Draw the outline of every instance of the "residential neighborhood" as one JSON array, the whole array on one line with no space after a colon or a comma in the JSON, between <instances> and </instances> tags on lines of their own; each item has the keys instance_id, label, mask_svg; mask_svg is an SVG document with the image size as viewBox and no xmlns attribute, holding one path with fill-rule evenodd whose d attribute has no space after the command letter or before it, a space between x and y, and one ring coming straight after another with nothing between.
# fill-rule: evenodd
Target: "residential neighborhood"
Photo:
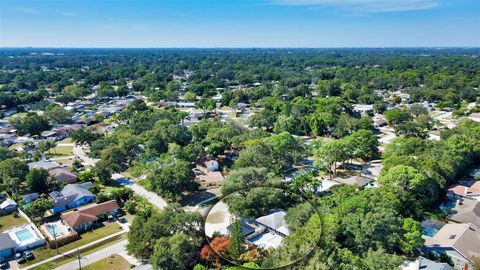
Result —
<instances>
[{"instance_id":1,"label":"residential neighborhood","mask_svg":"<svg viewBox=\"0 0 480 270\"><path fill-rule=\"evenodd\" d=\"M238 266L253 269L452 269L478 269L480 262L480 107L478 49L472 49L371 49L271 49L99 50L32 49L0 49L0 264L5 269L196 269L234 269Z\"/></svg>"}]
</instances>

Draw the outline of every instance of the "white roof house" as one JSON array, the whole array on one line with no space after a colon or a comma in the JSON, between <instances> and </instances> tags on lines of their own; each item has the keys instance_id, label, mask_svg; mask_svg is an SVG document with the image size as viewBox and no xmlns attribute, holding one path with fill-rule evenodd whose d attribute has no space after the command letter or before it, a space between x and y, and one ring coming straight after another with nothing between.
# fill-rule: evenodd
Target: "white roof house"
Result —
<instances>
[{"instance_id":1,"label":"white roof house","mask_svg":"<svg viewBox=\"0 0 480 270\"><path fill-rule=\"evenodd\" d=\"M420 256L417 260L413 261L406 260L400 267L401 270L451 270L455 269L453 267L446 263L441 263L433 261L430 260Z\"/></svg>"},{"instance_id":2,"label":"white roof house","mask_svg":"<svg viewBox=\"0 0 480 270\"><path fill-rule=\"evenodd\" d=\"M8 198L0 204L0 209L2 210L10 208L18 206L17 205L17 203L13 200L9 198Z\"/></svg>"},{"instance_id":3,"label":"white roof house","mask_svg":"<svg viewBox=\"0 0 480 270\"><path fill-rule=\"evenodd\" d=\"M278 232L286 236L289 235L289 231L284 221L284 218L286 214L286 210L276 210L267 215L257 218L255 221L260 224L276 232Z\"/></svg>"}]
</instances>

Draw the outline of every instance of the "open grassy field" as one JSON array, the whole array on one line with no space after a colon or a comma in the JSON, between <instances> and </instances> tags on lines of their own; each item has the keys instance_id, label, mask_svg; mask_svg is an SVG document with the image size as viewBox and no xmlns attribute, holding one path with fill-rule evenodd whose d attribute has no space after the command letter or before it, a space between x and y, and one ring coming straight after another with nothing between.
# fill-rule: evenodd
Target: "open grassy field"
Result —
<instances>
[{"instance_id":1,"label":"open grassy field","mask_svg":"<svg viewBox=\"0 0 480 270\"><path fill-rule=\"evenodd\" d=\"M2 216L0 218L0 232L1 232L11 227L14 227L29 223L25 219L19 216L15 217L11 214L8 215Z\"/></svg>"},{"instance_id":2,"label":"open grassy field","mask_svg":"<svg viewBox=\"0 0 480 270\"><path fill-rule=\"evenodd\" d=\"M102 238L106 237L122 230L118 223L115 222L91 231L81 234L79 239L66 245L59 247L59 251L60 253L68 251L89 243ZM51 249L47 247L39 248L32 251L36 259L32 261L26 261L28 262L22 265L26 266L36 263L49 258L57 255L56 249Z\"/></svg>"},{"instance_id":3,"label":"open grassy field","mask_svg":"<svg viewBox=\"0 0 480 270\"><path fill-rule=\"evenodd\" d=\"M126 270L130 269L130 263L121 256L117 254L115 254L109 257L82 268L82 269L87 270Z\"/></svg>"}]
</instances>

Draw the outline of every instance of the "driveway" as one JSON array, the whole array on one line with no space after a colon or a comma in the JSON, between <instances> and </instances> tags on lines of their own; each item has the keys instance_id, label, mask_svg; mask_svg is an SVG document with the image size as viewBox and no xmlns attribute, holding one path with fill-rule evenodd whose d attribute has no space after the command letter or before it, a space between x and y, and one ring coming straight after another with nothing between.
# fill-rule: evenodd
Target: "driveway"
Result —
<instances>
[{"instance_id":1,"label":"driveway","mask_svg":"<svg viewBox=\"0 0 480 270\"><path fill-rule=\"evenodd\" d=\"M97 159L93 159L87 156L87 155L84 151L80 146L75 146L72 150L73 154L77 157L83 161L83 165L91 166L95 166L96 162L98 161Z\"/></svg>"},{"instance_id":2,"label":"driveway","mask_svg":"<svg viewBox=\"0 0 480 270\"><path fill-rule=\"evenodd\" d=\"M167 206L167 202L157 194L153 192L147 190L143 187L132 180L129 179L120 174L116 173L112 175L112 179L113 179L118 182L122 185L127 187L131 189L137 194L145 198L151 203L158 208L161 209L165 208Z\"/></svg>"}]
</instances>

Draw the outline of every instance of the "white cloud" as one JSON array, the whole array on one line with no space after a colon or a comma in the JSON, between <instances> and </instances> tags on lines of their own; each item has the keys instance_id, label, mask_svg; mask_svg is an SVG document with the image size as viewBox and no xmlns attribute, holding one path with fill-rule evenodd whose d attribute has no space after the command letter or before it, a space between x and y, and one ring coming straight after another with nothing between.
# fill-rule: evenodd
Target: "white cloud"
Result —
<instances>
[{"instance_id":1,"label":"white cloud","mask_svg":"<svg viewBox=\"0 0 480 270\"><path fill-rule=\"evenodd\" d=\"M18 8L20 9L16 9L20 12L30 14L38 14L41 13L37 10L32 9L28 8Z\"/></svg>"},{"instance_id":2,"label":"white cloud","mask_svg":"<svg viewBox=\"0 0 480 270\"><path fill-rule=\"evenodd\" d=\"M432 9L440 5L440 0L275 0L273 1L278 4L289 5L304 6L319 7L338 8L356 12L369 13L394 12Z\"/></svg>"}]
</instances>

